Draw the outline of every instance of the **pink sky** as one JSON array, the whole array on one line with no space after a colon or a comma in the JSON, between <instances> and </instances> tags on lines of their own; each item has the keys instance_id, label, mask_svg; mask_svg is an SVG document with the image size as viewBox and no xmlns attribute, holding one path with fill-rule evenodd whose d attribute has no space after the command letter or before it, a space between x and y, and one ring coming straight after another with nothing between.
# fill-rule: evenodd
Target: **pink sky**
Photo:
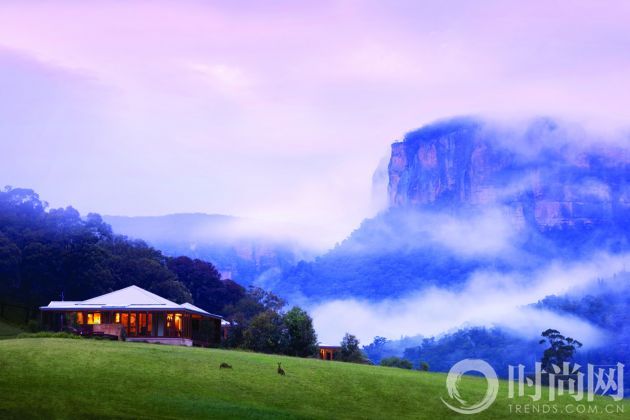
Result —
<instances>
[{"instance_id":1,"label":"pink sky","mask_svg":"<svg viewBox=\"0 0 630 420\"><path fill-rule=\"evenodd\" d=\"M37 2L3 1L0 6L0 183L34 188L54 206L75 205L79 210L122 215L153 215L180 212L224 213L303 225L302 234L324 247L342 238L375 210L370 195L372 173L395 139L433 119L464 113L506 117L551 114L608 127L630 121L630 3L626 1L367 2L355 1L280 2L134 2Z\"/></svg>"}]
</instances>

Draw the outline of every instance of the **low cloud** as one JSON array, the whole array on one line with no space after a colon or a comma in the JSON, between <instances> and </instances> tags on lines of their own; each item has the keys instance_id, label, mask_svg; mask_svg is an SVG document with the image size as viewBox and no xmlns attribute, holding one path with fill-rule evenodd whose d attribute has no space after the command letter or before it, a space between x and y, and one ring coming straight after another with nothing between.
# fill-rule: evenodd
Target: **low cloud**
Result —
<instances>
[{"instance_id":1,"label":"low cloud","mask_svg":"<svg viewBox=\"0 0 630 420\"><path fill-rule=\"evenodd\" d=\"M468 212L464 215L439 212L405 209L383 217L378 217L369 221L368 234L362 233L360 238L345 243L346 249L350 252L373 252L382 248L390 251L397 250L425 248L431 246L443 248L454 254L465 257L505 255L514 251L513 244L519 233L513 214L513 209L500 206L484 206L473 212Z\"/></svg>"},{"instance_id":2,"label":"low cloud","mask_svg":"<svg viewBox=\"0 0 630 420\"><path fill-rule=\"evenodd\" d=\"M370 343L374 336L383 336L392 339L408 336L421 335L426 337L438 335L458 328L470 326L499 326L528 338L534 338L547 328L554 328L579 339L587 346L594 346L602 342L603 334L597 327L579 319L527 306L553 294L563 294L574 288L585 287L602 278L608 278L625 271L630 259L630 254L614 256L602 253L582 263L552 263L530 276L492 272L476 272L463 289L456 291L436 287L399 299L376 302L353 299L329 301L310 308L314 318L315 326L323 343L338 343L346 331L357 335L364 345Z\"/></svg>"}]
</instances>

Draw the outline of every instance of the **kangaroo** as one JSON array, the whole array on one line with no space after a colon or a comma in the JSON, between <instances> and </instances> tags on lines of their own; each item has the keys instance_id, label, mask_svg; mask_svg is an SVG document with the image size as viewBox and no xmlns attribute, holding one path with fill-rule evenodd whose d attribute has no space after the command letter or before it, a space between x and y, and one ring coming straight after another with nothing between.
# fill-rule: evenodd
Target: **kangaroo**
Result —
<instances>
[{"instance_id":1,"label":"kangaroo","mask_svg":"<svg viewBox=\"0 0 630 420\"><path fill-rule=\"evenodd\" d=\"M230 364L223 362L220 365L220 369L226 368L231 369L232 369L232 366Z\"/></svg>"},{"instance_id":2,"label":"kangaroo","mask_svg":"<svg viewBox=\"0 0 630 420\"><path fill-rule=\"evenodd\" d=\"M277 370L278 374L282 375L283 376L285 375L285 371L284 370L281 366L281 363L278 363L278 366Z\"/></svg>"}]
</instances>

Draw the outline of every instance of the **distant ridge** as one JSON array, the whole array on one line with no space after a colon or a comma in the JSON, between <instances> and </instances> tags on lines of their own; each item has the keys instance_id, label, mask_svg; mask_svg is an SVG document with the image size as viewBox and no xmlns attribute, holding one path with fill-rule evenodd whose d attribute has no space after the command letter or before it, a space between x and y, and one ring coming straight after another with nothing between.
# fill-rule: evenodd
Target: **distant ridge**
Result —
<instances>
[{"instance_id":1,"label":"distant ridge","mask_svg":"<svg viewBox=\"0 0 630 420\"><path fill-rule=\"evenodd\" d=\"M179 213L160 216L103 216L103 220L112 226L114 231L132 238L140 238L168 255L182 255L207 260L213 263L225 278L230 278L245 284L253 284L268 271L278 271L289 267L296 263L303 254L292 243L267 235L264 230L259 229L255 221L249 219L219 214L191 213Z\"/></svg>"}]
</instances>

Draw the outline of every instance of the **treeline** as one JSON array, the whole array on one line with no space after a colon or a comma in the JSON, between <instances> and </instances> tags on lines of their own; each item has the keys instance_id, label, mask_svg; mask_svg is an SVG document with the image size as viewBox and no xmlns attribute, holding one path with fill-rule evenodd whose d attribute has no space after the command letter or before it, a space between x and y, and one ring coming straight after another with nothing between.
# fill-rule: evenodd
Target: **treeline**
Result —
<instances>
[{"instance_id":1,"label":"treeline","mask_svg":"<svg viewBox=\"0 0 630 420\"><path fill-rule=\"evenodd\" d=\"M435 371L447 372L458 361L469 358L485 360L492 365L500 377L507 377L507 365L523 364L532 371L534 362L541 361L546 344L541 345L539 336L526 337L525 333L498 327L468 327L436 337L426 338L418 336L391 341L381 337L375 337L373 342L362 348L372 362L390 366L399 366L406 361L412 363L413 367L423 369L423 363ZM599 281L588 289L581 289L579 293L572 293L561 296L549 296L535 304L531 308L554 312L562 316L570 316L599 329L601 342L590 342L575 353L574 361L583 366L589 364L614 366L619 362L625 363L630 354L630 274L625 272L608 279ZM627 392L630 392L630 372L626 371L624 381Z\"/></svg>"},{"instance_id":2,"label":"treeline","mask_svg":"<svg viewBox=\"0 0 630 420\"><path fill-rule=\"evenodd\" d=\"M285 302L271 293L258 288L245 288L231 280L224 280L210 262L184 257L169 257L140 240L133 240L114 233L98 214L91 213L84 218L72 207L52 209L33 190L7 187L0 194L0 302L30 308L34 315L39 306L46 305L52 300L83 300L134 284L178 303L190 302L210 312L222 315L232 322L225 345L233 347L245 347L252 350L306 356L316 353L317 340L309 315L298 307L284 313Z\"/></svg>"},{"instance_id":3,"label":"treeline","mask_svg":"<svg viewBox=\"0 0 630 420\"><path fill-rule=\"evenodd\" d=\"M36 308L53 300L82 300L134 284L179 303L189 301L202 306L209 311L220 312L226 304L235 303L246 294L245 289L231 281L221 281L219 274L210 263L184 258L169 258L141 241L114 234L110 226L97 214L89 213L84 220L74 208L48 209L48 205L33 190L7 187L0 194L0 289L3 300Z\"/></svg>"}]
</instances>

